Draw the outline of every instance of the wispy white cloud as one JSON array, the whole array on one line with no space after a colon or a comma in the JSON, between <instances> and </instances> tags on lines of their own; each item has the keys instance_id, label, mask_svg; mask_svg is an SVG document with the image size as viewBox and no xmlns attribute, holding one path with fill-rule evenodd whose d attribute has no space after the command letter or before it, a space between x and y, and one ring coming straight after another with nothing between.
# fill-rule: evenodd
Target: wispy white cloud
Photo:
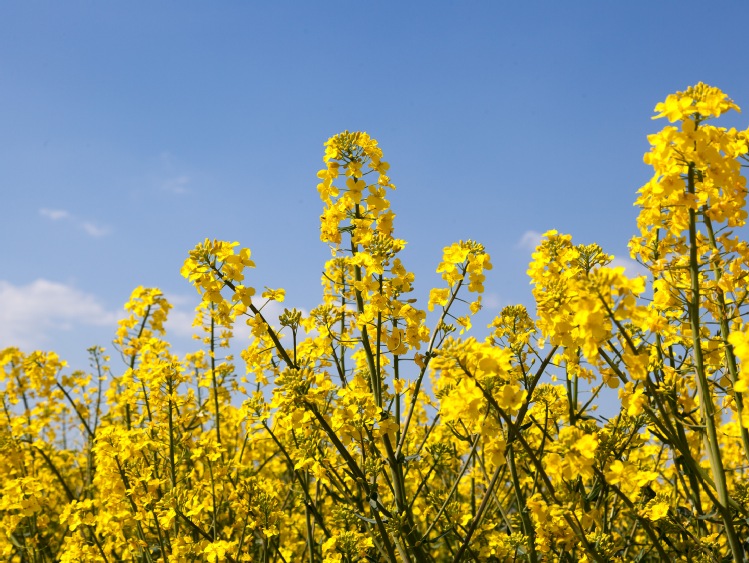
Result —
<instances>
[{"instance_id":1,"label":"wispy white cloud","mask_svg":"<svg viewBox=\"0 0 749 563\"><path fill-rule=\"evenodd\" d=\"M542 233L540 233L534 230L529 230L523 233L516 245L517 248L534 251L541 241L543 237Z\"/></svg>"},{"instance_id":2,"label":"wispy white cloud","mask_svg":"<svg viewBox=\"0 0 749 563\"><path fill-rule=\"evenodd\" d=\"M170 193L180 195L189 192L187 186L190 182L190 177L186 175L181 175L166 179L161 184L161 189Z\"/></svg>"},{"instance_id":3,"label":"wispy white cloud","mask_svg":"<svg viewBox=\"0 0 749 563\"><path fill-rule=\"evenodd\" d=\"M502 301L497 293L489 292L483 296L482 303L483 307L487 308L492 310L499 309L502 304Z\"/></svg>"},{"instance_id":4,"label":"wispy white cloud","mask_svg":"<svg viewBox=\"0 0 749 563\"><path fill-rule=\"evenodd\" d=\"M38 211L41 215L54 221L69 218L70 216L69 212L65 210L57 209L42 208Z\"/></svg>"},{"instance_id":5,"label":"wispy white cloud","mask_svg":"<svg viewBox=\"0 0 749 563\"><path fill-rule=\"evenodd\" d=\"M103 226L92 221L80 219L75 216L66 210L59 209L41 208L38 213L44 217L53 221L67 220L90 236L97 238L111 234L111 228L107 226Z\"/></svg>"},{"instance_id":6,"label":"wispy white cloud","mask_svg":"<svg viewBox=\"0 0 749 563\"><path fill-rule=\"evenodd\" d=\"M43 347L48 343L52 334L60 330L71 331L83 325L112 327L113 334L120 314L114 311L109 311L94 295L86 293L72 286L43 279L38 279L27 285L16 285L0 279L0 347L15 346L26 349Z\"/></svg>"},{"instance_id":7,"label":"wispy white cloud","mask_svg":"<svg viewBox=\"0 0 749 563\"><path fill-rule=\"evenodd\" d=\"M616 256L611 263L609 267L624 267L628 276L642 276L648 273L647 269L635 261L626 257L620 257ZM517 248L534 251L543 239L543 234L533 230L528 230L523 233L516 245Z\"/></svg>"},{"instance_id":8,"label":"wispy white cloud","mask_svg":"<svg viewBox=\"0 0 749 563\"><path fill-rule=\"evenodd\" d=\"M163 151L159 156L160 170L153 179L155 186L160 190L175 195L183 195L191 191L188 186L192 181L192 177L184 172L184 167L174 155L168 151Z\"/></svg>"},{"instance_id":9,"label":"wispy white cloud","mask_svg":"<svg viewBox=\"0 0 749 563\"><path fill-rule=\"evenodd\" d=\"M189 338L196 333L196 327L193 327L193 323L195 316L195 312L177 308L175 307L169 312L167 321L165 327L168 335L176 335L176 336Z\"/></svg>"},{"instance_id":10,"label":"wispy white cloud","mask_svg":"<svg viewBox=\"0 0 749 563\"><path fill-rule=\"evenodd\" d=\"M108 227L102 227L94 223L87 221L83 221L85 222L80 223L80 227L89 235L97 238L108 235L112 230Z\"/></svg>"},{"instance_id":11,"label":"wispy white cloud","mask_svg":"<svg viewBox=\"0 0 749 563\"><path fill-rule=\"evenodd\" d=\"M195 293L189 297L184 294L169 294L164 295L173 308L169 312L165 327L168 336L172 335L185 338L189 338L196 332L196 328L192 326L195 316L194 308L199 301L199 296Z\"/></svg>"},{"instance_id":12,"label":"wispy white cloud","mask_svg":"<svg viewBox=\"0 0 749 563\"><path fill-rule=\"evenodd\" d=\"M111 310L95 295L81 290L72 285L43 279L38 279L30 283L17 285L0 279L0 349L12 346L18 347L25 351L59 346L60 337L63 332L74 336L99 329L109 338L114 336L118 320L127 315L118 307ZM200 328L192 326L195 315L193 306L198 301L197 295L193 297L182 294L171 294L166 297L173 306L169 313L166 327L168 340L174 346L173 351L179 355L201 348L200 342L191 342L192 334L200 334ZM239 353L249 342L251 329L247 326L244 317L237 320L230 352L239 357ZM264 317L274 326L278 327L278 317L283 311L285 303L270 302L262 310ZM258 300L255 306L260 306L263 302ZM62 353L66 350L56 350Z\"/></svg>"}]
</instances>

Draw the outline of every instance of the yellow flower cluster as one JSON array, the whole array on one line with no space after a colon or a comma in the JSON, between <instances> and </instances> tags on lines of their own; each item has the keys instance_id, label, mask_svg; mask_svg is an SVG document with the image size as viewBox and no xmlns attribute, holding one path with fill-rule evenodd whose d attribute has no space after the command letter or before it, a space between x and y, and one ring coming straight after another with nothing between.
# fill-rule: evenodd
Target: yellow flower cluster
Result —
<instances>
[{"instance_id":1,"label":"yellow flower cluster","mask_svg":"<svg viewBox=\"0 0 749 563\"><path fill-rule=\"evenodd\" d=\"M747 561L749 529L749 329L746 325L749 245L731 230L745 222L747 131L723 130L705 122L738 107L718 89L699 84L658 103L656 113L675 124L650 137L654 178L639 191L639 234L631 242L632 255L648 270L645 276L629 277L598 244L573 244L571 236L548 230L534 253L528 271L538 312L535 320L521 304L499 310L484 341L469 335L492 262L484 246L469 239L447 246L436 269L444 285L427 290L425 308L417 307L416 280L399 255L406 242L394 237L394 215L384 194L393 187L380 147L368 134L344 132L328 140L318 188L324 205L320 235L334 253L323 269L321 304L306 313L291 307L272 320L263 303L286 300L285 290L265 287L259 298L244 277L254 265L249 249L230 242L205 240L191 251L181 271L202 297L195 316L197 349L182 358L172 352L165 329L171 305L157 288L136 288L113 341L125 365L115 369L101 347L91 348L91 372L73 371L53 352L0 350L0 396L4 418L0 430L0 559L11 562L236 561L335 563L362 561L394 563L587 561L601 563ZM228 350L239 318L252 330L240 353L247 370L240 375ZM619 410L604 417L596 407L618 389Z\"/></svg>"},{"instance_id":2,"label":"yellow flower cluster","mask_svg":"<svg viewBox=\"0 0 749 563\"><path fill-rule=\"evenodd\" d=\"M326 205L321 218L321 240L337 245L341 243L341 233L344 228L349 231L353 242L357 244L367 244L375 231L387 236L391 234L394 215L390 209L390 203L385 197L386 193L385 188L396 189L386 174L390 165L382 159L383 154L376 141L364 132L351 132L345 131L329 139L325 144L325 154L323 160L327 166L317 173L321 181L318 185L318 191L322 200ZM342 192L334 183L342 174L345 179L345 188ZM366 176L375 175L377 180L368 183ZM340 227L345 220L351 221L349 227Z\"/></svg>"}]
</instances>

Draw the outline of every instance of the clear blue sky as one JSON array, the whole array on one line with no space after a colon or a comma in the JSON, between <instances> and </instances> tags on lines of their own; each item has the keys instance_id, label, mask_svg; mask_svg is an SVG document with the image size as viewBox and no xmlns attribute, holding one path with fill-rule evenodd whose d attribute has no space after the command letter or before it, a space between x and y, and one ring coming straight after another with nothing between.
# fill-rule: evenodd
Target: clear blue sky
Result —
<instances>
[{"instance_id":1,"label":"clear blue sky","mask_svg":"<svg viewBox=\"0 0 749 563\"><path fill-rule=\"evenodd\" d=\"M496 266L487 279L486 309L477 325L484 325L503 305L531 300L526 272L533 238L552 227L572 234L576 242L597 242L624 261L627 241L634 232L634 193L650 176L641 156L647 149L646 136L664 125L650 120L654 105L669 93L700 81L718 86L749 111L749 76L745 51L749 4L742 2L705 2L306 2L7 2L0 3L0 191L2 198L0 285L0 346L55 349L77 367L85 367L85 348L97 343L109 348L120 309L135 285L158 286L176 303L172 332L179 351L189 350L189 321L198 296L178 272L189 249L206 237L235 240L251 248L258 266L250 281L257 286L286 287L288 305L308 309L318 304L320 270L330 251L319 241L318 220L322 207L315 188L326 138L344 129L364 130L379 140L397 188L391 199L396 217L396 235L409 241L403 258L417 276L417 296L423 307L444 245L470 237L485 243ZM746 127L746 114L729 122Z\"/></svg>"}]
</instances>

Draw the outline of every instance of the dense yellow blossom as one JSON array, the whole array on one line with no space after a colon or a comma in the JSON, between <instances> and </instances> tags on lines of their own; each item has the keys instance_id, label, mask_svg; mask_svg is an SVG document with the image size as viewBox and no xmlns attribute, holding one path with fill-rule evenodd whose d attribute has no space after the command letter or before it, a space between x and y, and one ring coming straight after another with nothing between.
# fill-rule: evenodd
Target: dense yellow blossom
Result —
<instances>
[{"instance_id":1,"label":"dense yellow blossom","mask_svg":"<svg viewBox=\"0 0 749 563\"><path fill-rule=\"evenodd\" d=\"M573 244L571 235L548 230L533 254L528 270L537 316L520 304L498 310L483 341L471 335L492 258L482 244L467 239L445 247L435 271L442 277L438 287L419 289L401 254L407 242L395 237L394 215L386 195L394 188L379 144L366 133L346 131L327 140L317 188L323 203L320 236L333 253L323 267L321 303L306 313L292 307L272 319L267 303L291 300L284 289L263 288L249 249L232 242L207 239L190 251L181 272L202 298L195 315L196 349L180 358L170 348L165 327L171 306L159 289L139 287L131 294L113 341L123 363L112 362L101 347L90 348L91 371L73 371L53 352L0 349L0 395L4 414L0 432L0 559L12 562L212 561L433 563L474 561L509 562L745 561L749 554L749 410L749 328L745 325L749 268L749 245L732 230L745 224L747 131L727 130L706 122L739 107L718 89L700 83L657 104L656 114L673 124L650 136L651 149L644 158L655 174L638 192L639 218L630 250L648 274L632 278L597 244ZM239 374L229 348L238 321L251 329L240 355L247 368ZM605 395L619 407L605 416L596 410Z\"/></svg>"}]
</instances>

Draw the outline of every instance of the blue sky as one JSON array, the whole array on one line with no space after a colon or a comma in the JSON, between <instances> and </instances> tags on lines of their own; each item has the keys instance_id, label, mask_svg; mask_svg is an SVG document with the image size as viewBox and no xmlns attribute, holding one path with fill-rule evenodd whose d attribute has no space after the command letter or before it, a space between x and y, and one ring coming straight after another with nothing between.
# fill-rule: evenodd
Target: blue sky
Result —
<instances>
[{"instance_id":1,"label":"blue sky","mask_svg":"<svg viewBox=\"0 0 749 563\"><path fill-rule=\"evenodd\" d=\"M534 240L548 228L570 233L577 243L597 242L626 262L626 245L635 228L634 192L650 177L642 159L648 135L664 125L650 120L654 105L670 93L700 81L721 87L742 107L749 108L749 75L744 55L749 6L742 2L711 3L707 14L703 2L308 2L33 2L0 3L0 180L3 256L0 266L0 347L55 349L75 367L86 367L86 347L99 343L109 349L116 322L133 287L159 286L176 305L170 329L178 351L190 350L189 325L198 296L178 272L189 249L206 237L238 241L251 248L258 267L250 278L254 285L287 288L287 305L308 309L318 304L320 271L330 252L319 240L318 219L322 206L315 188L325 140L343 129L364 130L380 141L397 191L390 197L396 215L396 235L409 241L403 259L416 276L418 301L424 305L443 246L468 237L484 242L496 265L486 282L486 308L476 325L485 325L504 304L531 303L526 270ZM746 127L746 116L737 116L723 123Z\"/></svg>"}]
</instances>

